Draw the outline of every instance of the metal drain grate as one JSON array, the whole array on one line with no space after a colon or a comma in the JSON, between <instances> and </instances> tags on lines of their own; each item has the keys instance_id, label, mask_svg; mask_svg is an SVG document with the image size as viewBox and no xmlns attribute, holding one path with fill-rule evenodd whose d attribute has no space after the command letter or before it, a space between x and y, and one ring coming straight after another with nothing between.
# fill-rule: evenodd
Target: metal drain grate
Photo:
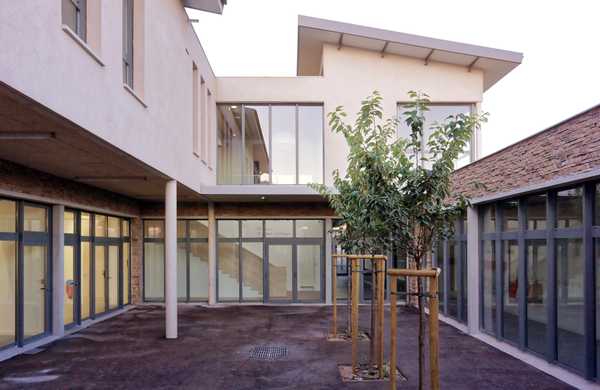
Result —
<instances>
[{"instance_id":1,"label":"metal drain grate","mask_svg":"<svg viewBox=\"0 0 600 390\"><path fill-rule=\"evenodd\" d=\"M282 346L259 346L253 347L250 351L250 358L256 360L273 361L285 358L287 355L287 348Z\"/></svg>"}]
</instances>

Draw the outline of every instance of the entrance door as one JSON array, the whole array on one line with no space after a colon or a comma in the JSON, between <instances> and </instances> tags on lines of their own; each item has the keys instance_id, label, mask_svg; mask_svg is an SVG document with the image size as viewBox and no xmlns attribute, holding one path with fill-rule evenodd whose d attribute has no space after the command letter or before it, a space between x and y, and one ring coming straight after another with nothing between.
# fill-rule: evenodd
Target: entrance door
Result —
<instances>
[{"instance_id":1,"label":"entrance door","mask_svg":"<svg viewBox=\"0 0 600 390\"><path fill-rule=\"evenodd\" d=\"M269 300L274 301L294 301L294 288L293 245L289 244L269 244L267 252L268 295Z\"/></svg>"},{"instance_id":2,"label":"entrance door","mask_svg":"<svg viewBox=\"0 0 600 390\"><path fill-rule=\"evenodd\" d=\"M107 309L106 302L106 283L107 279L106 264L106 249L104 245L96 245L94 255L94 289L95 293L94 306L94 314L96 315L104 313Z\"/></svg>"},{"instance_id":3,"label":"entrance door","mask_svg":"<svg viewBox=\"0 0 600 390\"><path fill-rule=\"evenodd\" d=\"M76 278L75 265L76 254L75 253L75 245L65 245L64 250L64 324L69 325L76 321L76 300L78 285Z\"/></svg>"}]
</instances>

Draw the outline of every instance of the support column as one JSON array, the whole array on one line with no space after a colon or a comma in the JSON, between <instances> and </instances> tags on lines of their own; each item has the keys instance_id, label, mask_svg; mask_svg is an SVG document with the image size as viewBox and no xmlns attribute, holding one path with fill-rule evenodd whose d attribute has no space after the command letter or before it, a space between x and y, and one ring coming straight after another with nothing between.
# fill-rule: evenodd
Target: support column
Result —
<instances>
[{"instance_id":1,"label":"support column","mask_svg":"<svg viewBox=\"0 0 600 390\"><path fill-rule=\"evenodd\" d=\"M208 227L209 231L208 242L208 251L209 289L208 288L209 305L214 305L217 301L217 264L216 260L217 252L217 246L216 242L217 234L217 227L214 203L210 202L208 205Z\"/></svg>"},{"instance_id":2,"label":"support column","mask_svg":"<svg viewBox=\"0 0 600 390\"><path fill-rule=\"evenodd\" d=\"M60 337L64 335L64 296L65 292L64 269L64 205L55 205L52 209L52 335Z\"/></svg>"},{"instance_id":3,"label":"support column","mask_svg":"<svg viewBox=\"0 0 600 390\"><path fill-rule=\"evenodd\" d=\"M177 181L171 180L166 183L165 196L165 298L166 320L166 339L177 339L178 335L177 302Z\"/></svg>"},{"instance_id":4,"label":"support column","mask_svg":"<svg viewBox=\"0 0 600 390\"><path fill-rule=\"evenodd\" d=\"M326 304L332 304L332 298L333 294L332 287L333 268L332 249L332 240L331 236L332 224L332 219L328 217L325 221L325 232L326 236L325 241L325 290Z\"/></svg>"},{"instance_id":5,"label":"support column","mask_svg":"<svg viewBox=\"0 0 600 390\"><path fill-rule=\"evenodd\" d=\"M472 206L467 209L467 287L468 305L467 309L468 315L468 329L471 334L479 332L480 310L480 266L479 255L480 251L479 220L478 211L476 207Z\"/></svg>"}]
</instances>

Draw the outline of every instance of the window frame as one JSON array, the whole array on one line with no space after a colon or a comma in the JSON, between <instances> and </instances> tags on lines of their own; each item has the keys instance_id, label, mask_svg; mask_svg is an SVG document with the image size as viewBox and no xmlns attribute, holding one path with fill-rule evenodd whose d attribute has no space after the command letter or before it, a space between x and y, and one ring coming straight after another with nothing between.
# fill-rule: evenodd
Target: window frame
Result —
<instances>
[{"instance_id":1,"label":"window frame","mask_svg":"<svg viewBox=\"0 0 600 390\"><path fill-rule=\"evenodd\" d=\"M134 0L123 0L123 10L122 8L123 16L122 24L123 46L122 56L123 70L123 83L133 90L134 88L134 31Z\"/></svg>"}]
</instances>

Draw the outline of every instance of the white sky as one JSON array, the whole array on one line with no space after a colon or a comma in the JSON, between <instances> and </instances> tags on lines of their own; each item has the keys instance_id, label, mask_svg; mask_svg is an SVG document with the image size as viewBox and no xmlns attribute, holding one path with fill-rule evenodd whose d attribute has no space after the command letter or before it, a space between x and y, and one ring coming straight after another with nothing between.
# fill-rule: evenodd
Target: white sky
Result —
<instances>
[{"instance_id":1,"label":"white sky","mask_svg":"<svg viewBox=\"0 0 600 390\"><path fill-rule=\"evenodd\" d=\"M294 76L296 69L297 18L299 14L432 37L515 51L524 53L523 63L484 94L483 109L490 113L490 120L483 129L483 154L486 155L588 108L600 102L600 0L510 0L494 1L472 0L421 0L417 1L395 0L228 0L223 16L189 10L190 17L200 21L194 26L217 76Z\"/></svg>"}]
</instances>

